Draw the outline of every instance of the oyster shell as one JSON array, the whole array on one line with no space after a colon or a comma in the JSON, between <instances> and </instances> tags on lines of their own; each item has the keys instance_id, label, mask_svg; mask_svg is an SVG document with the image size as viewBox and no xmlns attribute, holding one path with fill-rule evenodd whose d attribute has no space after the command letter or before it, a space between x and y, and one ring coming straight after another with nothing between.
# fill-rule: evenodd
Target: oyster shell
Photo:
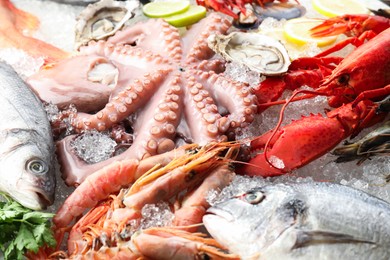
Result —
<instances>
[{"instance_id":1,"label":"oyster shell","mask_svg":"<svg viewBox=\"0 0 390 260\"><path fill-rule=\"evenodd\" d=\"M229 61L237 62L245 65L252 70L267 76L273 76L282 74L286 72L291 62L286 49L280 42L271 37L255 33L234 32L228 35L211 35L208 40L209 47Z\"/></svg>"},{"instance_id":2,"label":"oyster shell","mask_svg":"<svg viewBox=\"0 0 390 260\"><path fill-rule=\"evenodd\" d=\"M100 40L105 39L112 35L123 27L127 21L135 16L135 11L140 5L138 0L119 1L109 0L102 0L96 3L88 5L79 15L76 22L75 35L75 47L77 50L81 46L85 45L92 40Z\"/></svg>"}]
</instances>

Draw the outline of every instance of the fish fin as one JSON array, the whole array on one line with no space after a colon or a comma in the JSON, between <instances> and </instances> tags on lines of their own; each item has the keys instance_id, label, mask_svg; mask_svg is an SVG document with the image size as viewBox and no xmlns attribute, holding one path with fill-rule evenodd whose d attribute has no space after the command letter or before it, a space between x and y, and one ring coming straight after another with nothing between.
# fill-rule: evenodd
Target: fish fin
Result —
<instances>
[{"instance_id":1,"label":"fish fin","mask_svg":"<svg viewBox=\"0 0 390 260\"><path fill-rule=\"evenodd\" d=\"M375 242L359 239L347 234L338 233L325 231L298 231L297 239L292 249L295 249L305 247L316 244L327 244L348 243L362 243L375 244Z\"/></svg>"},{"instance_id":2,"label":"fish fin","mask_svg":"<svg viewBox=\"0 0 390 260\"><path fill-rule=\"evenodd\" d=\"M29 13L17 8L8 0L5 3L6 7L13 13L15 26L18 31L22 33L27 33L28 37L29 36L35 31L39 28L40 23L39 19L35 16Z\"/></svg>"},{"instance_id":3,"label":"fish fin","mask_svg":"<svg viewBox=\"0 0 390 260\"><path fill-rule=\"evenodd\" d=\"M6 2L7 7L13 14L15 18L15 25L16 29L20 32L26 32L26 31L30 34L38 29L39 25L39 19L35 16L18 8L17 8L8 0Z\"/></svg>"}]
</instances>

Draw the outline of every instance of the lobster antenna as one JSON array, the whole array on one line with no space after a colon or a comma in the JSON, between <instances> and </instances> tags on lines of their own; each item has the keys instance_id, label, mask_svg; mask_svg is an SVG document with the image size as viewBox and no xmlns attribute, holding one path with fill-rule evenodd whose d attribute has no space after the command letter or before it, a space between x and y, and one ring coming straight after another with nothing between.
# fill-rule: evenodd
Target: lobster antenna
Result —
<instances>
[{"instance_id":1,"label":"lobster antenna","mask_svg":"<svg viewBox=\"0 0 390 260\"><path fill-rule=\"evenodd\" d=\"M257 105L259 109L265 109L275 105L283 105L287 103L288 102L292 102L299 101L307 99L312 98L319 95L325 95L325 94L318 92L312 91L312 93L310 94L305 95L293 98L290 97L288 101L286 100L280 100L268 102L260 104ZM304 90L298 90L300 91L304 92ZM307 91L309 91L308 89Z\"/></svg>"},{"instance_id":2,"label":"lobster antenna","mask_svg":"<svg viewBox=\"0 0 390 260\"><path fill-rule=\"evenodd\" d=\"M306 90L297 90L286 100L282 100L285 101L285 102L280 111L279 119L277 124L274 129L273 132L267 141L264 148L264 155L266 162L274 168L280 170L280 168L275 166L269 159L267 156L267 153L268 147L271 141L280 127L283 121L284 116L284 112L290 102L295 101L296 94L297 95L303 93L309 95L304 95L304 97L310 96L314 96L316 93L318 96L318 92L314 91ZM296 98L299 100L300 97Z\"/></svg>"}]
</instances>

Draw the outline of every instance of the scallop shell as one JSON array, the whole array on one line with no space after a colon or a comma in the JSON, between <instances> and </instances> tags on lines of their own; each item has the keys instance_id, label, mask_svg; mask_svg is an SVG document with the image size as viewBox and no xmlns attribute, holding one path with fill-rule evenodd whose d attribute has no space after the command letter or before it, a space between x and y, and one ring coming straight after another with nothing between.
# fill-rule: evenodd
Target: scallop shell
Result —
<instances>
[{"instance_id":1,"label":"scallop shell","mask_svg":"<svg viewBox=\"0 0 390 260\"><path fill-rule=\"evenodd\" d=\"M135 15L135 11L140 5L138 0L119 1L109 0L102 0L96 3L88 5L80 14L77 19L75 31L75 46L77 50L79 47L85 45L92 40L103 40L114 34L123 27L125 23Z\"/></svg>"},{"instance_id":2,"label":"scallop shell","mask_svg":"<svg viewBox=\"0 0 390 260\"><path fill-rule=\"evenodd\" d=\"M280 42L271 37L255 33L234 32L228 35L211 35L208 40L209 47L229 61L233 61L239 63L244 64L252 70L267 76L273 76L282 74L286 72L291 62L286 49Z\"/></svg>"}]
</instances>

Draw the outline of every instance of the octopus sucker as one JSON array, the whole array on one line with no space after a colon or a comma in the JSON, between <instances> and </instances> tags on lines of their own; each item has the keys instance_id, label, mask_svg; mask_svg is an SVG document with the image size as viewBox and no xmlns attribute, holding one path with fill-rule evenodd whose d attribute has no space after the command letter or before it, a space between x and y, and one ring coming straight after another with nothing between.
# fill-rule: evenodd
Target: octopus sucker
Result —
<instances>
[{"instance_id":1,"label":"octopus sucker","mask_svg":"<svg viewBox=\"0 0 390 260\"><path fill-rule=\"evenodd\" d=\"M231 123L232 128L241 127L241 124L237 124L236 122L248 121L249 123L253 121L253 117L248 117L247 111L252 111L252 115L256 112L255 99L251 93L249 87L244 84L239 84L231 80L211 72L210 73L202 72L198 77L198 81L203 82L208 82L202 85L211 86L213 87L209 89L210 97L213 100L217 100L220 105L230 113L227 116L230 121L235 121L232 125Z\"/></svg>"},{"instance_id":2,"label":"octopus sucker","mask_svg":"<svg viewBox=\"0 0 390 260\"><path fill-rule=\"evenodd\" d=\"M163 77L151 80L135 81L130 87L130 91L126 90L121 92L123 96L123 99L118 96L113 97L110 102L105 107L105 108L98 112L100 117L84 113L78 113L72 118L71 123L75 128L76 131L80 131L88 129L96 129L98 124L102 122L108 128L117 123L125 119L130 113L134 113L143 103L145 99L149 99L161 81ZM79 121L83 121L94 122L87 124L78 124ZM122 100L127 98L132 100L130 102L123 102Z\"/></svg>"},{"instance_id":3,"label":"octopus sucker","mask_svg":"<svg viewBox=\"0 0 390 260\"><path fill-rule=\"evenodd\" d=\"M198 94L192 95L190 90L185 90L191 95L184 101L186 104L184 116L187 120L186 121L190 130L190 135L192 136L193 142L203 144L207 142L215 139L215 131L209 131L211 123L204 119L204 115L207 114L206 118L212 115L219 119L220 115L213 111L207 104L207 98L209 94L206 90L205 92L202 85L196 83L197 89L201 88Z\"/></svg>"},{"instance_id":4,"label":"octopus sucker","mask_svg":"<svg viewBox=\"0 0 390 260\"><path fill-rule=\"evenodd\" d=\"M134 151L136 158L143 158L144 154L148 154L153 155L157 154L158 148L161 142L167 139L173 140L175 137L175 132L180 120L180 110L175 111L170 109L169 105L165 106L162 111L160 104L165 104L165 100L171 95L181 94L174 90L176 85L170 79L165 84L153 97L150 104L146 107L142 114L137 120L137 122L134 126L134 132L135 140L132 146L126 152ZM148 143L151 141L156 144L153 149L149 146L142 145L142 143ZM171 94L168 92L174 92ZM146 129L152 129L149 131Z\"/></svg>"},{"instance_id":5,"label":"octopus sucker","mask_svg":"<svg viewBox=\"0 0 390 260\"><path fill-rule=\"evenodd\" d=\"M214 56L214 52L206 46L208 44L207 39L213 32L218 33L225 34L231 25L231 21L229 19L223 18L218 15L214 13L210 13L207 17L191 27L191 29L183 36L182 41L183 41L182 48L184 54L186 52L185 59L191 63L196 63L203 60L207 60Z\"/></svg>"},{"instance_id":6,"label":"octopus sucker","mask_svg":"<svg viewBox=\"0 0 390 260\"><path fill-rule=\"evenodd\" d=\"M48 103L57 95L62 95L65 100L63 105L70 105L76 101L77 112L71 113L69 119L73 127L80 133L87 129L110 130L124 121L130 122L128 127L129 133L122 131L121 135L130 136L131 141L129 148L122 153L104 161L93 164L89 164L77 157L69 143L73 140L75 136L69 136L58 142L57 149L63 175L68 185L74 185L82 182L88 175L112 162L130 158L139 159L169 151L187 141L202 145L212 141L225 141L229 138L234 138L235 131L253 121L253 115L256 111L256 98L245 84L238 83L228 79L222 74L225 62L208 47L207 38L213 33L225 34L231 25L229 20L213 13L189 28L181 38L178 30L160 19L151 19L120 31L105 41L92 42L81 48L79 55L63 61L48 69L40 72L29 79L33 88L38 93L49 90L50 94L45 96ZM100 68L111 72L117 70L115 77L92 83L77 71L71 74L78 63L88 64L97 60L105 60L108 65ZM81 88L98 93L102 90L95 87L102 85L106 90L104 99L95 96L95 102L90 102L88 109L82 107L87 98L82 95ZM50 81L60 81L55 90L45 83L46 76L50 72ZM69 91L77 87L70 84L68 80L80 82L76 92ZM65 72L58 69L66 67ZM86 70L80 67L80 71Z\"/></svg>"}]
</instances>

